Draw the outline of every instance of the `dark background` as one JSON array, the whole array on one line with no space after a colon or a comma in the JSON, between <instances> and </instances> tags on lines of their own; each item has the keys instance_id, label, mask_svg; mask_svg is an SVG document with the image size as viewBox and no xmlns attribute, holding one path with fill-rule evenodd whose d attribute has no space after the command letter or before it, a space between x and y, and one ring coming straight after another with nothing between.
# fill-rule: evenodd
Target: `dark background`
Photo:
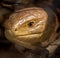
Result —
<instances>
[{"instance_id":1,"label":"dark background","mask_svg":"<svg viewBox=\"0 0 60 58\"><path fill-rule=\"evenodd\" d=\"M60 22L60 0L0 0L0 58L24 58L26 57L22 57L24 56L20 54L15 48L12 43L9 42L6 38L4 34L4 30L5 30L3 26L4 21L9 18L10 14L19 9L21 9L27 7L35 6L39 7L41 5L39 4L46 5L52 9L56 14L56 15L58 18L59 24ZM60 58L60 47L59 45L55 52L52 56L51 58ZM60 26L57 31L59 34L60 30Z\"/></svg>"}]
</instances>

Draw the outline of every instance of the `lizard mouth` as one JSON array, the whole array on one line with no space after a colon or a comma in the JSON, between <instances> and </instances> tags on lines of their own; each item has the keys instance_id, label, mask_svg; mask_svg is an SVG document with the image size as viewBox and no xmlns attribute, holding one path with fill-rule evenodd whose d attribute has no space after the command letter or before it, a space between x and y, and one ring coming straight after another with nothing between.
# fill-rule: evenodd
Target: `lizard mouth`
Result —
<instances>
[{"instance_id":1,"label":"lizard mouth","mask_svg":"<svg viewBox=\"0 0 60 58\"><path fill-rule=\"evenodd\" d=\"M35 42L39 40L42 35L42 33L32 34L20 35L15 35L17 36L13 35L13 33L11 31L7 30L6 32L5 30L5 34L7 38L8 39L12 40L16 39L20 41L29 42Z\"/></svg>"},{"instance_id":2,"label":"lizard mouth","mask_svg":"<svg viewBox=\"0 0 60 58\"><path fill-rule=\"evenodd\" d=\"M13 35L13 34L10 30L6 30L5 32L8 36L8 34L12 36L12 37L21 38L29 38L27 39L31 38L34 38L41 37L42 33L35 33L31 34L19 35Z\"/></svg>"},{"instance_id":3,"label":"lizard mouth","mask_svg":"<svg viewBox=\"0 0 60 58\"><path fill-rule=\"evenodd\" d=\"M30 49L34 48L31 44L38 42L42 34L43 33L39 34L32 34L22 35L14 36L11 31L6 30L5 33L5 37L6 35L7 39L16 44L19 45L23 46L27 48L32 48Z\"/></svg>"},{"instance_id":4,"label":"lizard mouth","mask_svg":"<svg viewBox=\"0 0 60 58\"><path fill-rule=\"evenodd\" d=\"M38 33L36 34L31 34L21 35L17 35L18 38L25 38L23 37L27 38L28 37L32 38L35 37L33 38L39 37L43 34L42 33Z\"/></svg>"},{"instance_id":5,"label":"lizard mouth","mask_svg":"<svg viewBox=\"0 0 60 58\"><path fill-rule=\"evenodd\" d=\"M42 33L38 34L34 34L22 35L16 37L17 39L18 40L25 42L32 43L34 43L40 41L40 37L42 36Z\"/></svg>"},{"instance_id":6,"label":"lizard mouth","mask_svg":"<svg viewBox=\"0 0 60 58\"><path fill-rule=\"evenodd\" d=\"M21 35L16 35L18 36L22 36L20 37L27 36L35 36L36 34L36 36L41 34L43 33L34 33L33 34L29 34Z\"/></svg>"}]
</instances>

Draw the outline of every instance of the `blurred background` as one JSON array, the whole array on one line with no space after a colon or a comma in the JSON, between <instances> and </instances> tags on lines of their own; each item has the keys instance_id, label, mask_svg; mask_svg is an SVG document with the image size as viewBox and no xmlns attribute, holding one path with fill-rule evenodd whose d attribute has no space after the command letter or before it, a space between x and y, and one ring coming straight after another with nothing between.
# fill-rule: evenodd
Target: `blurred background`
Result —
<instances>
[{"instance_id":1,"label":"blurred background","mask_svg":"<svg viewBox=\"0 0 60 58\"><path fill-rule=\"evenodd\" d=\"M25 58L26 55L23 56L23 55L18 52L15 48L12 43L9 42L6 38L4 34L4 30L5 30L3 26L4 21L9 18L10 15L15 11L28 7L34 6L39 7L41 5L46 5L52 9L56 14L58 18L59 24L60 22L60 0L0 0L0 58ZM51 58L60 58L60 45L56 50L54 54L53 54ZM60 26L57 31L59 34L60 31ZM59 36L60 36L60 35L59 35Z\"/></svg>"}]
</instances>

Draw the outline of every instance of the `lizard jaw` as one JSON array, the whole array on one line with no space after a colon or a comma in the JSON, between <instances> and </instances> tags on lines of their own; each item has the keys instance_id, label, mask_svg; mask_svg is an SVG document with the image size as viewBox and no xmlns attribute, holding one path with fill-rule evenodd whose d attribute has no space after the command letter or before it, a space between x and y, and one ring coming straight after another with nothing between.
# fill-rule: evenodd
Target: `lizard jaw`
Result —
<instances>
[{"instance_id":1,"label":"lizard jaw","mask_svg":"<svg viewBox=\"0 0 60 58\"><path fill-rule=\"evenodd\" d=\"M32 49L36 46L32 45L32 44L37 42L40 41L40 37L42 36L42 32L41 34L34 34L26 35L14 36L12 32L10 30L6 30L5 33L6 38L13 43L18 45L21 46L31 49Z\"/></svg>"}]
</instances>

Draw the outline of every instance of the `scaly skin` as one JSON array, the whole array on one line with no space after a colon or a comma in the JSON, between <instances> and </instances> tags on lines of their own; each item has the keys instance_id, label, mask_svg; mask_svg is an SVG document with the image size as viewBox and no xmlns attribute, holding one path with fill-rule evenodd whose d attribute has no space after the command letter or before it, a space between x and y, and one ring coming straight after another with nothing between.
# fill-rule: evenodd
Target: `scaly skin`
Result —
<instances>
[{"instance_id":1,"label":"scaly skin","mask_svg":"<svg viewBox=\"0 0 60 58\"><path fill-rule=\"evenodd\" d=\"M7 38L9 40L15 44L19 46L22 46L26 48L32 49L36 47L36 45L40 45L41 47L45 47L50 43L55 40L55 38L51 38L55 36L57 27L58 27L57 20L55 19L57 19L54 13L51 9L47 8L43 8L33 7L29 7L31 8L27 8L20 10L19 10L12 14L9 18L5 23L5 35Z\"/></svg>"}]
</instances>

